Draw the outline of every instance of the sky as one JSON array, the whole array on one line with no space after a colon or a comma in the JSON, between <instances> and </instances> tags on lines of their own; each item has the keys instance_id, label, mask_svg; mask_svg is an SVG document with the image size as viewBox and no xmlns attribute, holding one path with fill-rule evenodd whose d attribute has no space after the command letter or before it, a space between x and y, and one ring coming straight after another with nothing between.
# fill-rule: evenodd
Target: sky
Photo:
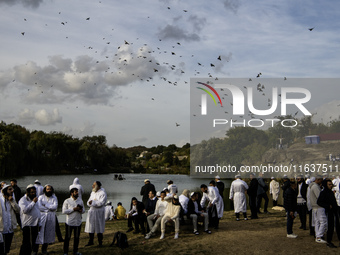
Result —
<instances>
[{"instance_id":1,"label":"sky","mask_svg":"<svg viewBox=\"0 0 340 255\"><path fill-rule=\"evenodd\" d=\"M340 56L340 2L332 0L321 1L309 0L296 1L288 0L270 1L222 0L218 1L150 0L131 1L87 0L0 0L0 120L21 125L32 131L36 130L64 132L75 137L105 135L109 146L129 147L138 145L151 146L175 144L181 146L190 141L190 85L190 78L255 78L261 72L261 78L339 78ZM316 112L338 116L336 107L339 103L336 98L331 100L324 99L317 107ZM321 87L312 89L321 94L325 91ZM327 115L322 121L329 120Z\"/></svg>"}]
</instances>

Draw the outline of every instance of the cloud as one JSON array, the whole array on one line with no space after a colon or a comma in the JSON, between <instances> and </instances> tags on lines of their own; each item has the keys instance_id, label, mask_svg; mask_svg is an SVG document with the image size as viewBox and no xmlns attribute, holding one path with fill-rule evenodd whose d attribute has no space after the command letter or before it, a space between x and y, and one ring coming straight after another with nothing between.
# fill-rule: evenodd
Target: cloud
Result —
<instances>
[{"instance_id":1,"label":"cloud","mask_svg":"<svg viewBox=\"0 0 340 255\"><path fill-rule=\"evenodd\" d=\"M25 108L25 109L21 111L18 115L17 119L17 123L21 124L22 125L32 124L32 123L34 120L34 112L32 110Z\"/></svg>"},{"instance_id":2,"label":"cloud","mask_svg":"<svg viewBox=\"0 0 340 255\"><path fill-rule=\"evenodd\" d=\"M43 1L44 0L0 0L0 4L6 4L12 6L16 4L21 4L25 7L38 8L39 6Z\"/></svg>"},{"instance_id":3,"label":"cloud","mask_svg":"<svg viewBox=\"0 0 340 255\"><path fill-rule=\"evenodd\" d=\"M89 105L96 104L109 104L109 100L115 96L115 89L119 86L127 85L140 80L151 79L155 76L160 76L169 72L168 67L161 63L152 55L153 51L149 46L138 47L135 51L132 46L124 44L120 46L117 52L112 52L105 57L105 60L98 60L86 55L79 56L74 59L62 57L61 55L49 56L47 65L41 66L35 62L29 61L25 64L14 66L12 69L0 72L0 91L4 91L7 88L18 88L22 96L22 101L27 104L42 104L61 103L65 101L72 102L76 100L80 100Z\"/></svg>"},{"instance_id":4,"label":"cloud","mask_svg":"<svg viewBox=\"0 0 340 255\"><path fill-rule=\"evenodd\" d=\"M39 110L35 112L32 109L24 108L18 115L15 122L20 124L23 125L27 125L37 123L43 126L56 125L54 124L60 123L62 122L62 118L59 114L59 110L55 108L51 113L48 113L47 110L43 109Z\"/></svg>"},{"instance_id":5,"label":"cloud","mask_svg":"<svg viewBox=\"0 0 340 255\"><path fill-rule=\"evenodd\" d=\"M53 125L57 123L61 123L62 122L62 118L59 114L59 113L58 109L55 108L52 113L49 113L44 109L37 111L34 116L36 121L41 125L47 126L48 125Z\"/></svg>"},{"instance_id":6,"label":"cloud","mask_svg":"<svg viewBox=\"0 0 340 255\"><path fill-rule=\"evenodd\" d=\"M173 19L173 24L168 24L163 28L158 31L157 36L161 39L165 40L169 39L184 40L189 42L192 41L199 41L202 39L199 35L201 31L206 24L206 19L204 18L200 18L195 15L190 15L187 19L182 21L182 17L177 17ZM189 24L189 28L187 25L185 24Z\"/></svg>"}]
</instances>

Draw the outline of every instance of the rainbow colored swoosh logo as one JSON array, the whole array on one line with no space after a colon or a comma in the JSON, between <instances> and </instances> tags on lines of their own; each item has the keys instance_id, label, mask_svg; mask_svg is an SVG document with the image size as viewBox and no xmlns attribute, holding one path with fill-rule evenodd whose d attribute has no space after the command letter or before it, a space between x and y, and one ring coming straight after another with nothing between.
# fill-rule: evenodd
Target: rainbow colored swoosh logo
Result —
<instances>
[{"instance_id":1,"label":"rainbow colored swoosh logo","mask_svg":"<svg viewBox=\"0 0 340 255\"><path fill-rule=\"evenodd\" d=\"M223 105L221 99L219 95L215 89L211 86L207 84L201 82L197 82L197 83L205 86L211 90L218 98L221 105L222 107ZM206 92L206 93L210 95L210 96L213 100L216 106L217 104L217 103L213 95L209 90L199 87L197 87L197 88L202 90Z\"/></svg>"}]
</instances>

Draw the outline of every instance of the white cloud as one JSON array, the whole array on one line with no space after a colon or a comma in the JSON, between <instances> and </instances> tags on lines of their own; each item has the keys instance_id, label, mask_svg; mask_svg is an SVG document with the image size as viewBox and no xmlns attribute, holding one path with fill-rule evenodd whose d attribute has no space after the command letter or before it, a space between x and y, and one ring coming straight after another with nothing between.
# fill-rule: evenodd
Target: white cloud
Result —
<instances>
[{"instance_id":1,"label":"white cloud","mask_svg":"<svg viewBox=\"0 0 340 255\"><path fill-rule=\"evenodd\" d=\"M62 118L59 114L59 113L58 109L54 109L52 113L48 113L45 109L44 109L37 111L34 115L35 119L39 124L44 126L53 125L57 123L61 123L62 122Z\"/></svg>"}]
</instances>

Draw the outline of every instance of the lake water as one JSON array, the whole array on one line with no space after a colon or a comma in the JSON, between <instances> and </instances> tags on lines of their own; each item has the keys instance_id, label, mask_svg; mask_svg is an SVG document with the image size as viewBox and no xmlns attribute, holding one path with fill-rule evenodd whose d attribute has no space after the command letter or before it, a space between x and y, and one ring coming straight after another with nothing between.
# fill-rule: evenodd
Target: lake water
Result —
<instances>
[{"instance_id":1,"label":"lake water","mask_svg":"<svg viewBox=\"0 0 340 255\"><path fill-rule=\"evenodd\" d=\"M199 190L200 185L204 184L208 185L213 178L209 179L202 179L192 178L187 175L169 175L147 174L124 174L125 180L114 180L114 174L107 174L103 175L97 174L86 174L82 175L54 175L26 176L17 178L18 184L24 194L27 185L33 184L36 179L38 179L44 187L45 184L50 184L54 187L56 196L57 196L59 203L59 207L57 212L58 218L60 222L65 222L65 215L61 214L62 202L69 197L69 185L72 184L75 177L79 177L80 183L84 189L85 193L83 197L84 204L86 204L92 189L92 185L94 181L100 181L107 193L108 199L116 209L117 202L121 202L126 209L129 211L131 199L134 196L141 200L140 191L145 179L150 179L151 183L155 185L156 190L159 191L168 186L166 183L170 178L177 185L180 195L184 189L195 190L195 191ZM230 185L230 180L223 180L227 189ZM86 221L86 213L83 216L83 221ZM85 206L87 211L89 208ZM8 184L10 182L6 180Z\"/></svg>"}]
</instances>

